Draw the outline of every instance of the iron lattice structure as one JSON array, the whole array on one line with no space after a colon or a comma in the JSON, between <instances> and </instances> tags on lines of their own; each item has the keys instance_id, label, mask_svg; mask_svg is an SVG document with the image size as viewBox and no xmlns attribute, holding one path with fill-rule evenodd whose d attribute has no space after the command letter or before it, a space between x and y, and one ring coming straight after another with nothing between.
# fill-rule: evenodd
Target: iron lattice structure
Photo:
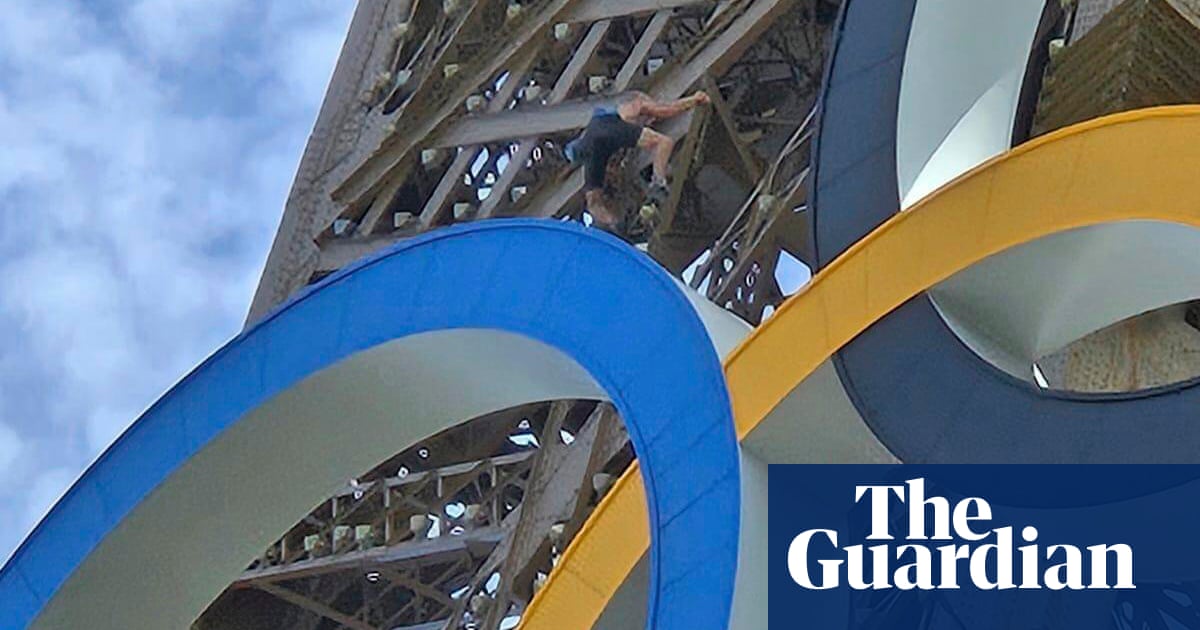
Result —
<instances>
[{"instance_id":1,"label":"iron lattice structure","mask_svg":"<svg viewBox=\"0 0 1200 630\"><path fill-rule=\"evenodd\" d=\"M655 226L634 225L649 254L674 274L685 272L712 297L754 323L784 297L772 273L782 251L802 259L806 242L803 220L809 125L839 4L831 0L623 0L599 3L576 0L477 1L361 0L301 165L249 317L253 321L303 287L371 252L432 229L461 222L513 216L582 220L582 174L563 160L560 147L586 123L593 108L635 88L665 100L705 88L714 103L657 127L677 139L672 193ZM634 458L622 425L612 408L589 401L558 401L477 419L406 451L347 485L266 550L196 624L200 628L497 628L511 625L607 488ZM632 154L614 162L609 194L632 217L639 200L629 193L649 165Z\"/></svg>"},{"instance_id":2,"label":"iron lattice structure","mask_svg":"<svg viewBox=\"0 0 1200 630\"><path fill-rule=\"evenodd\" d=\"M360 0L319 116L305 152L248 319L254 321L302 288L370 253L406 238L455 223L513 216L582 220L583 174L562 160L560 147L586 123L593 109L634 88L666 100L705 88L714 103L658 127L677 139L673 185L659 221L636 231L652 257L717 303L756 325L786 297L775 276L781 256L809 259L806 208L813 112L839 7L837 0ZM476 419L412 447L349 483L264 551L194 625L202 629L287 628L367 630L510 627L608 487L634 458L621 421L609 406L591 401L550 401ZM632 154L613 166L616 204L632 215L638 200L620 190L639 190L629 180L645 176L646 163ZM1083 1L1081 22L1112 7Z\"/></svg>"}]
</instances>

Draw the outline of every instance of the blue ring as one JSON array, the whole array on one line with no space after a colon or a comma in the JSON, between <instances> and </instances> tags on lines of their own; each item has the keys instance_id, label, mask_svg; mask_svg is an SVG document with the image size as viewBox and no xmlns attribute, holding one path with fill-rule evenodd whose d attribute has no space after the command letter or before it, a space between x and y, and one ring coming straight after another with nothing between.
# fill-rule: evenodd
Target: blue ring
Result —
<instances>
[{"instance_id":1,"label":"blue ring","mask_svg":"<svg viewBox=\"0 0 1200 630\"><path fill-rule=\"evenodd\" d=\"M145 497L213 439L253 409L308 376L347 357L390 340L430 331L467 328L503 330L540 341L570 356L604 388L625 421L639 459L647 491L652 539L648 629L725 628L729 617L737 565L740 493L737 443L722 368L701 320L679 288L656 264L608 235L572 224L540 220L497 220L442 230L406 241L349 267L305 291L227 344L164 395L83 474L0 571L0 628L23 628L32 622L79 566ZM349 321L373 321L374 326L343 326Z\"/></svg>"}]
</instances>

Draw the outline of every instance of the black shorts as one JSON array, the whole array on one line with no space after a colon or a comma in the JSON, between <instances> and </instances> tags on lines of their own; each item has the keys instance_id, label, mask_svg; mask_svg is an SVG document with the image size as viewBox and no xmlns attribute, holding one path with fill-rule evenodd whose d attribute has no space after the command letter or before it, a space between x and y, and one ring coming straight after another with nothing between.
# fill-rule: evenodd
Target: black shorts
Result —
<instances>
[{"instance_id":1,"label":"black shorts","mask_svg":"<svg viewBox=\"0 0 1200 630\"><path fill-rule=\"evenodd\" d=\"M614 112L594 113L583 135L587 145L587 151L584 162L585 176L585 191L600 189L604 186L607 164L610 158L618 151L625 148L636 147L642 134L643 127L624 121Z\"/></svg>"}]
</instances>

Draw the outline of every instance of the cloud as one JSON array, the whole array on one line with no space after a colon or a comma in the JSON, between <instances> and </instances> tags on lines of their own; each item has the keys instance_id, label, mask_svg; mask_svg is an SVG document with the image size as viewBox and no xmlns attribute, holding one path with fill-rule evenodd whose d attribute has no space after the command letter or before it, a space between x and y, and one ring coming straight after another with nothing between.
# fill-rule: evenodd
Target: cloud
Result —
<instances>
[{"instance_id":1,"label":"cloud","mask_svg":"<svg viewBox=\"0 0 1200 630\"><path fill-rule=\"evenodd\" d=\"M238 0L140 0L133 3L124 22L127 33L141 46L144 55L155 61L170 61L177 62L192 58L203 50L210 50L219 45L234 21L240 17L244 20L253 16L253 10L249 4Z\"/></svg>"},{"instance_id":2,"label":"cloud","mask_svg":"<svg viewBox=\"0 0 1200 630\"><path fill-rule=\"evenodd\" d=\"M25 530L85 467L160 394L240 328L297 165L355 5L351 0L302 0L247 3L230 0L140 0L129 4L58 0L8 0L0 29L0 257L0 413L0 516L0 557L7 556Z\"/></svg>"},{"instance_id":3,"label":"cloud","mask_svg":"<svg viewBox=\"0 0 1200 630\"><path fill-rule=\"evenodd\" d=\"M5 479L9 471L23 450L23 442L20 436L12 428L5 424L0 424L0 479Z\"/></svg>"}]
</instances>

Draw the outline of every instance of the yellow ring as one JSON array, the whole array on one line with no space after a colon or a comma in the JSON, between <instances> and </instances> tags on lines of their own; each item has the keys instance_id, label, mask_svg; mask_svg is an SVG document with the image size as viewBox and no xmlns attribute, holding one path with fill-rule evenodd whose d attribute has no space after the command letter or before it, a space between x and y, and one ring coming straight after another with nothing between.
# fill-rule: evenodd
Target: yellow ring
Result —
<instances>
[{"instance_id":1,"label":"yellow ring","mask_svg":"<svg viewBox=\"0 0 1200 630\"><path fill-rule=\"evenodd\" d=\"M856 244L814 278L805 289L791 298L726 359L725 369L739 440L756 428L785 396L842 346L899 305L945 279L991 255L1052 234L1095 224L1134 220L1158 220L1200 227L1200 185L1195 178L1200 159L1200 106L1151 108L1097 119L1047 135L1000 156L959 177L906 212L896 216ZM635 465L626 472L596 509L524 614L520 630L586 630L592 627L607 604L649 546L648 517L641 477Z\"/></svg>"}]
</instances>

